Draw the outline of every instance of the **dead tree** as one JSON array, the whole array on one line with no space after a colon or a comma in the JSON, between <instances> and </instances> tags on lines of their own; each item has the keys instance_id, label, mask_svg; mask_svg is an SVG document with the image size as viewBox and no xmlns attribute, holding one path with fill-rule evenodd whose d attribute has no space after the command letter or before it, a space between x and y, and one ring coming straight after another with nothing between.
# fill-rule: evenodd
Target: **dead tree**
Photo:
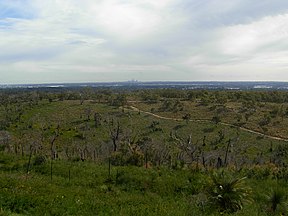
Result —
<instances>
[{"instance_id":1,"label":"dead tree","mask_svg":"<svg viewBox=\"0 0 288 216\"><path fill-rule=\"evenodd\" d=\"M100 113L95 112L94 115L94 120L95 128L96 128L101 125L101 117Z\"/></svg>"},{"instance_id":2,"label":"dead tree","mask_svg":"<svg viewBox=\"0 0 288 216\"><path fill-rule=\"evenodd\" d=\"M119 121L117 121L117 125L115 126L113 126L113 125L109 127L110 137L112 141L113 145L113 150L114 152L117 151L118 147L118 145L120 138L120 125Z\"/></svg>"},{"instance_id":3,"label":"dead tree","mask_svg":"<svg viewBox=\"0 0 288 216\"><path fill-rule=\"evenodd\" d=\"M239 141L239 137L238 136L232 139L229 139L227 142L227 144L225 152L224 162L224 166L227 166L229 162L228 161L228 154L233 151L233 145Z\"/></svg>"},{"instance_id":4,"label":"dead tree","mask_svg":"<svg viewBox=\"0 0 288 216\"><path fill-rule=\"evenodd\" d=\"M55 144L56 139L59 137L59 132L60 126L58 125L52 138L50 143L51 159L52 160L56 159L57 157L57 153L56 149Z\"/></svg>"},{"instance_id":5,"label":"dead tree","mask_svg":"<svg viewBox=\"0 0 288 216\"><path fill-rule=\"evenodd\" d=\"M187 139L182 138L180 137L176 134L172 134L172 139L174 139L178 144L179 148L183 151L190 157L191 161L192 162L196 160L196 159L200 156L195 154L200 151L196 141L195 145L192 141L192 137L190 134Z\"/></svg>"},{"instance_id":6,"label":"dead tree","mask_svg":"<svg viewBox=\"0 0 288 216\"><path fill-rule=\"evenodd\" d=\"M3 149L4 151L6 148L9 153L12 151L10 144L10 135L8 131L0 131L0 149Z\"/></svg>"}]
</instances>

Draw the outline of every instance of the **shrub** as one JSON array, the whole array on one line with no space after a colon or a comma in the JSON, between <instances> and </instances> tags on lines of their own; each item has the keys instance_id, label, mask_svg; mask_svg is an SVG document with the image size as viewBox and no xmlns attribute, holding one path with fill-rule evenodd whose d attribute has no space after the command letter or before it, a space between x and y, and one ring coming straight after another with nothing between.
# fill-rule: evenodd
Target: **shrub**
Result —
<instances>
[{"instance_id":1,"label":"shrub","mask_svg":"<svg viewBox=\"0 0 288 216\"><path fill-rule=\"evenodd\" d=\"M34 163L32 164L37 166L38 165L42 165L46 163L46 157L42 155L39 155L35 157L33 162Z\"/></svg>"},{"instance_id":2,"label":"shrub","mask_svg":"<svg viewBox=\"0 0 288 216\"><path fill-rule=\"evenodd\" d=\"M251 192L250 188L249 188L244 185L244 181L245 177L243 178L235 178L223 172L215 173L211 176L211 180L208 186L206 191L208 196L209 204L220 212L232 213L242 209L244 201L248 201Z\"/></svg>"},{"instance_id":3,"label":"shrub","mask_svg":"<svg viewBox=\"0 0 288 216\"><path fill-rule=\"evenodd\" d=\"M281 213L286 210L285 209L286 199L287 199L286 194L282 191L284 190L276 189L275 189L271 191L271 192L267 197L267 203L268 207L267 209L268 213L272 213L273 214L277 212L277 210L280 211L280 215L282 215Z\"/></svg>"},{"instance_id":4,"label":"shrub","mask_svg":"<svg viewBox=\"0 0 288 216\"><path fill-rule=\"evenodd\" d=\"M130 154L126 154L122 152L118 151L117 152L113 152L111 155L111 164L117 166L133 165L134 166L142 166L144 163L144 155L140 152L136 151Z\"/></svg>"}]
</instances>

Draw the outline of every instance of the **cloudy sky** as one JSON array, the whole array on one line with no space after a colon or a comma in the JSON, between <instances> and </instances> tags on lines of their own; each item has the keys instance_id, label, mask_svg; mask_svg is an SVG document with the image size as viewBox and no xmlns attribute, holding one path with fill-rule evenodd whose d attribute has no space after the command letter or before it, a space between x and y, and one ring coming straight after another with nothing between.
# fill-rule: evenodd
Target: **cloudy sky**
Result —
<instances>
[{"instance_id":1,"label":"cloudy sky","mask_svg":"<svg viewBox=\"0 0 288 216\"><path fill-rule=\"evenodd\" d=\"M9 83L89 82L116 81L125 81L133 79L144 81L221 81L269 80L274 81L288 81L288 1L282 0L124 0L0 0L0 84Z\"/></svg>"}]
</instances>

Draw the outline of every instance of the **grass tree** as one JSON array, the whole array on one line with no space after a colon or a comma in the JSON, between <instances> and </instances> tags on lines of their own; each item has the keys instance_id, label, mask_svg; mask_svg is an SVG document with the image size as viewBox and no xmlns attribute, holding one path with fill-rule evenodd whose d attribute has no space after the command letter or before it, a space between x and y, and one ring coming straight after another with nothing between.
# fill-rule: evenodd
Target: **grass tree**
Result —
<instances>
[{"instance_id":1,"label":"grass tree","mask_svg":"<svg viewBox=\"0 0 288 216\"><path fill-rule=\"evenodd\" d=\"M251 189L245 185L245 177L240 178L229 175L222 171L220 172L216 172L211 175L211 179L206 191L207 193L209 203L213 209L217 209L220 212L232 213L242 209L245 202L250 200Z\"/></svg>"},{"instance_id":2,"label":"grass tree","mask_svg":"<svg viewBox=\"0 0 288 216\"><path fill-rule=\"evenodd\" d=\"M287 197L284 191L278 188L273 190L272 190L270 194L267 196L268 206L268 210L267 208L268 213L276 214L278 212L281 216L283 212L287 211Z\"/></svg>"}]
</instances>

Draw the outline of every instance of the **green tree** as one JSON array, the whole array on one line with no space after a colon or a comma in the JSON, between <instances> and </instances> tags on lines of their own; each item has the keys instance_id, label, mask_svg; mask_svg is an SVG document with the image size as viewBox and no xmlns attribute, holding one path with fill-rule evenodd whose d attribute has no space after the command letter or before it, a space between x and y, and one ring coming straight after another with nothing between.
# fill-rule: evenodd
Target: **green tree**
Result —
<instances>
[{"instance_id":1,"label":"green tree","mask_svg":"<svg viewBox=\"0 0 288 216\"><path fill-rule=\"evenodd\" d=\"M220 123L221 121L220 117L218 116L220 115L217 115L213 116L211 121L215 123L216 124Z\"/></svg>"},{"instance_id":2,"label":"green tree","mask_svg":"<svg viewBox=\"0 0 288 216\"><path fill-rule=\"evenodd\" d=\"M189 113L185 114L182 118L184 120L185 120L187 124L188 124L191 118L191 114Z\"/></svg>"}]
</instances>

